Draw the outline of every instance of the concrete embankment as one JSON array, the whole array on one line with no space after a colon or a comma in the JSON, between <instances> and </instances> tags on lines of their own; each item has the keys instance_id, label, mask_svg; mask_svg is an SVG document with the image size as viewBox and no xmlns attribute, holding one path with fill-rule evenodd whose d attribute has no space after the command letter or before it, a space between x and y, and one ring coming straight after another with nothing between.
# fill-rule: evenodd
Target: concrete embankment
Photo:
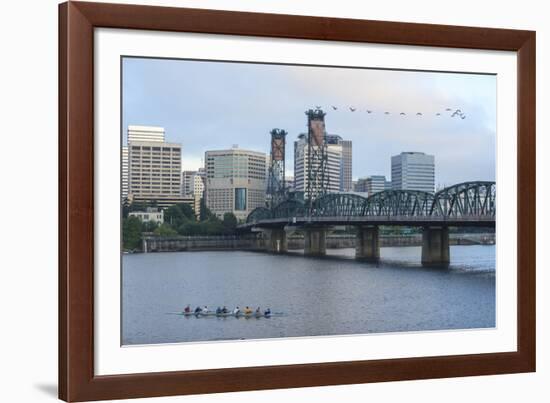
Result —
<instances>
[{"instance_id":1,"label":"concrete embankment","mask_svg":"<svg viewBox=\"0 0 550 403\"><path fill-rule=\"evenodd\" d=\"M193 251L222 250L266 250L266 241L261 235L253 234L245 235L215 236L176 236L170 237L144 236L142 244L142 252ZM462 245L495 244L495 233L454 234L449 235L449 245ZM381 235L379 241L381 247L394 246L422 246L422 234L413 234L411 235ZM326 237L327 249L356 248L356 235L339 235L331 234ZM304 238L300 236L289 236L288 241L288 249L304 249Z\"/></svg>"}]
</instances>

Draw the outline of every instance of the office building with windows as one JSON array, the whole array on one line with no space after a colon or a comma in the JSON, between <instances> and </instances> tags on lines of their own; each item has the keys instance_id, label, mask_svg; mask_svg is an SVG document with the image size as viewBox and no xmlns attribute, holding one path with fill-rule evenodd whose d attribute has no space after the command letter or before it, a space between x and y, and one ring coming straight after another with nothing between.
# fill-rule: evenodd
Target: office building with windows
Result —
<instances>
[{"instance_id":1,"label":"office building with windows","mask_svg":"<svg viewBox=\"0 0 550 403\"><path fill-rule=\"evenodd\" d=\"M266 154L261 152L246 150L235 147L231 149L206 151L205 156L205 194L206 206L219 217L223 217L224 213L231 212L240 220L244 220L253 209L265 206L267 179Z\"/></svg>"},{"instance_id":2,"label":"office building with windows","mask_svg":"<svg viewBox=\"0 0 550 403\"><path fill-rule=\"evenodd\" d=\"M391 175L392 189L397 190L415 190L433 193L435 186L435 159L433 155L429 155L421 152L401 152L403 153L391 157Z\"/></svg>"},{"instance_id":3,"label":"office building with windows","mask_svg":"<svg viewBox=\"0 0 550 403\"><path fill-rule=\"evenodd\" d=\"M122 158L121 167L122 174L121 177L121 196L123 202L128 196L128 178L129 174L128 161L128 149L127 145L122 147L121 160Z\"/></svg>"},{"instance_id":4,"label":"office building with windows","mask_svg":"<svg viewBox=\"0 0 550 403\"><path fill-rule=\"evenodd\" d=\"M327 144L332 145L340 145L341 149L340 174L340 185L339 190L343 192L349 192L353 190L352 175L352 140L344 140L341 136L333 134L327 134L326 138Z\"/></svg>"},{"instance_id":5,"label":"office building with windows","mask_svg":"<svg viewBox=\"0 0 550 403\"><path fill-rule=\"evenodd\" d=\"M324 184L329 185L324 190L327 194L341 191L342 173L342 145L337 142L327 143L325 144L327 158L325 175L329 176L327 181L326 178ZM308 178L307 174L308 164L308 147L306 134L300 134L297 141L294 142L294 187L296 191L303 192L307 199L307 184ZM319 161L314 160L312 164L313 171L318 167ZM317 193L317 189L312 189Z\"/></svg>"},{"instance_id":6,"label":"office building with windows","mask_svg":"<svg viewBox=\"0 0 550 403\"><path fill-rule=\"evenodd\" d=\"M384 175L373 175L366 177L358 179L355 188L355 192L365 193L369 196L382 191L391 189L387 187L388 182L389 183Z\"/></svg>"},{"instance_id":7,"label":"office building with windows","mask_svg":"<svg viewBox=\"0 0 550 403\"><path fill-rule=\"evenodd\" d=\"M137 200L148 202L155 202L164 204L176 202L181 196L181 144L164 142L164 129L144 126L128 126L128 195L130 200Z\"/></svg>"},{"instance_id":8,"label":"office building with windows","mask_svg":"<svg viewBox=\"0 0 550 403\"><path fill-rule=\"evenodd\" d=\"M366 190L369 195L369 196L375 193L377 193L386 190L386 177L382 175L373 175L366 178Z\"/></svg>"},{"instance_id":9,"label":"office building with windows","mask_svg":"<svg viewBox=\"0 0 550 403\"><path fill-rule=\"evenodd\" d=\"M163 127L147 126L129 125L127 132L127 143L138 142L165 142L165 130Z\"/></svg>"}]
</instances>

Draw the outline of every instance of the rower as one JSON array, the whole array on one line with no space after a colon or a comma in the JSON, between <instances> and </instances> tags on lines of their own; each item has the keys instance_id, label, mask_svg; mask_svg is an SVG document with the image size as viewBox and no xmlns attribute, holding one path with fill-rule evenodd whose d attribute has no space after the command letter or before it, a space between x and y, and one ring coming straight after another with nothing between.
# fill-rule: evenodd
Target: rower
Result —
<instances>
[{"instance_id":1,"label":"rower","mask_svg":"<svg viewBox=\"0 0 550 403\"><path fill-rule=\"evenodd\" d=\"M216 314L218 315L222 313L222 309L218 306L216 310Z\"/></svg>"},{"instance_id":2,"label":"rower","mask_svg":"<svg viewBox=\"0 0 550 403\"><path fill-rule=\"evenodd\" d=\"M190 305L188 303L184 310L184 313L190 313L191 311Z\"/></svg>"},{"instance_id":3,"label":"rower","mask_svg":"<svg viewBox=\"0 0 550 403\"><path fill-rule=\"evenodd\" d=\"M209 312L207 307L206 304L202 310L202 313L205 314Z\"/></svg>"},{"instance_id":4,"label":"rower","mask_svg":"<svg viewBox=\"0 0 550 403\"><path fill-rule=\"evenodd\" d=\"M271 311L270 308L267 308L264 313L265 316L269 316L271 315Z\"/></svg>"},{"instance_id":5,"label":"rower","mask_svg":"<svg viewBox=\"0 0 550 403\"><path fill-rule=\"evenodd\" d=\"M200 305L199 307L198 305L194 311L195 314L200 314L201 312L201 310Z\"/></svg>"},{"instance_id":6,"label":"rower","mask_svg":"<svg viewBox=\"0 0 550 403\"><path fill-rule=\"evenodd\" d=\"M261 315L261 311L260 307L257 307L256 311L255 312L256 315Z\"/></svg>"},{"instance_id":7,"label":"rower","mask_svg":"<svg viewBox=\"0 0 550 403\"><path fill-rule=\"evenodd\" d=\"M224 305L222 309L222 313L227 314L229 312L226 306Z\"/></svg>"},{"instance_id":8,"label":"rower","mask_svg":"<svg viewBox=\"0 0 550 403\"><path fill-rule=\"evenodd\" d=\"M252 309L247 306L246 305L244 313L246 314L250 314L252 313Z\"/></svg>"},{"instance_id":9,"label":"rower","mask_svg":"<svg viewBox=\"0 0 550 403\"><path fill-rule=\"evenodd\" d=\"M235 315L238 315L240 312L239 306L235 306L237 307L233 310L233 314Z\"/></svg>"}]
</instances>

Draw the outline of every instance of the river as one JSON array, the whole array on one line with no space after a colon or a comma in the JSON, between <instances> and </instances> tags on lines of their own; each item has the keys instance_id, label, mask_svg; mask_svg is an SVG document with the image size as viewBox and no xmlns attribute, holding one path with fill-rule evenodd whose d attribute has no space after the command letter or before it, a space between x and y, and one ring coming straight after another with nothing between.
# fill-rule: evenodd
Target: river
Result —
<instances>
[{"instance_id":1,"label":"river","mask_svg":"<svg viewBox=\"0 0 550 403\"><path fill-rule=\"evenodd\" d=\"M330 249L326 258L305 258L297 252L281 256L245 251L178 252L123 255L122 317L122 345L141 344L328 335L361 334L387 332L486 328L495 326L495 245L482 246L451 246L451 265L447 268L424 268L419 264L421 247L381 247L381 261L377 264L355 261L353 249ZM174 313L182 310L186 304L207 306L211 309L225 305L230 309L236 306L269 307L277 314L270 318L247 318L185 317Z\"/></svg>"}]
</instances>

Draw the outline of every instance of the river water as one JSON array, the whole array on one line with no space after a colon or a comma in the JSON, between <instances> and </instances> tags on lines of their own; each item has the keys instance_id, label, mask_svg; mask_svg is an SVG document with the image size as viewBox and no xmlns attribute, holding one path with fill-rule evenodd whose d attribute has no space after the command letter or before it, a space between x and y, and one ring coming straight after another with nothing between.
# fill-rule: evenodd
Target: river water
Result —
<instances>
[{"instance_id":1,"label":"river water","mask_svg":"<svg viewBox=\"0 0 550 403\"><path fill-rule=\"evenodd\" d=\"M326 258L305 258L297 252L280 256L243 251L178 252L123 255L122 317L122 345L142 344L327 335L359 334L387 332L484 328L495 327L495 246L451 246L451 264L449 268L425 268L420 265L421 247L381 247L381 262L376 264L355 261L353 249L329 250ZM225 305L229 308L246 306L267 308L278 314L270 318L196 318L174 314L183 309L186 304L207 306L211 309Z\"/></svg>"}]
</instances>

